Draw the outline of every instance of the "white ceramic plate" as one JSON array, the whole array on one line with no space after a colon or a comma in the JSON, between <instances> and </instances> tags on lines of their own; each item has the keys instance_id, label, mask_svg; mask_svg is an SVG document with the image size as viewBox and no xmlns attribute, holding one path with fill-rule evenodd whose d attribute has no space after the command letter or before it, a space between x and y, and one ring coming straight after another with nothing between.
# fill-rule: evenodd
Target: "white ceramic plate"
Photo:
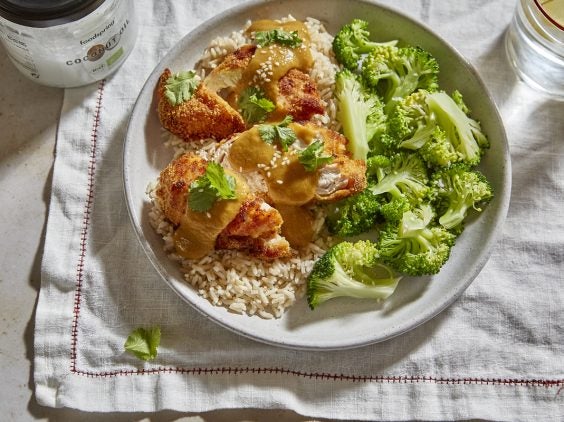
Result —
<instances>
[{"instance_id":1,"label":"white ceramic plate","mask_svg":"<svg viewBox=\"0 0 564 422\"><path fill-rule=\"evenodd\" d=\"M505 133L500 116L484 85L469 63L454 49L424 26L405 16L390 9L358 0L343 2L339 0L288 0L271 2L255 1L232 9L206 22L184 37L155 68L141 92L132 113L124 148L124 183L127 202L133 225L147 256L167 284L193 307L217 323L249 338L279 346L301 349L322 350L352 348L385 340L414 328L436 315L454 301L469 285L485 264L497 235L500 231L508 208L510 189L510 160ZM481 215L470 222L454 248L450 259L438 275L432 277L404 278L393 295L384 303L349 299L335 299L310 312L305 299L298 301L281 319L269 320L230 313L225 308L213 306L183 280L177 264L166 258L161 239L150 226L148 215L150 204L145 193L146 185L156 178L172 157L172 150L163 146L154 97L154 88L163 69L168 67L176 71L192 68L204 49L213 38L241 29L248 19L279 18L290 13L298 20L310 16L321 20L332 34L355 17L369 21L372 38L382 40L397 39L425 48L438 59L440 66L440 86L448 92L456 88L461 91L475 118L480 121L491 142L491 148L484 157L481 168L494 187L496 196Z\"/></svg>"}]
</instances>

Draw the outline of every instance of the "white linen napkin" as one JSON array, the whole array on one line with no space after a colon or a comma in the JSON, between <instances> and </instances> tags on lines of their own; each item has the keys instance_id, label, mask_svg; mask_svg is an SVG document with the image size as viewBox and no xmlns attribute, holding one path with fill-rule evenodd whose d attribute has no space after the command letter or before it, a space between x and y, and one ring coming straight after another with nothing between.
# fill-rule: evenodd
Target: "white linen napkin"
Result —
<instances>
[{"instance_id":1,"label":"white linen napkin","mask_svg":"<svg viewBox=\"0 0 564 422\"><path fill-rule=\"evenodd\" d=\"M564 414L564 339L564 218L564 105L518 83L505 58L502 35L513 13L515 0L457 2L392 0L382 2L428 24L469 58L483 76L501 110L508 133L512 153L514 190L504 232L487 265L459 300L427 324L389 341L360 349L320 353L288 350L256 343L215 325L182 301L161 280L145 256L130 225L122 190L122 147L129 114L145 79L163 55L185 34L206 19L237 3L229 0L160 1L135 1L141 29L135 50L115 76L91 86L66 90L60 121L35 332L35 391L38 402L46 406L75 408L90 411L152 411L164 409L198 412L221 408L286 408L311 417L363 420L462 419L523 420L561 420ZM123 343L134 327L160 325L163 335L157 359L147 364L124 352Z\"/></svg>"}]
</instances>

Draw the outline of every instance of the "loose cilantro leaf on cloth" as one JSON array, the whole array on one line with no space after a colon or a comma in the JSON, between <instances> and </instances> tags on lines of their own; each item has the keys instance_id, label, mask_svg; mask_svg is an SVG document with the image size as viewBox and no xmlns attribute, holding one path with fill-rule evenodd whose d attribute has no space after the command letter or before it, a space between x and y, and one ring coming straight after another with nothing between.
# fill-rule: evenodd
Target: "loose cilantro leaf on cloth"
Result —
<instances>
[{"instance_id":1,"label":"loose cilantro leaf on cloth","mask_svg":"<svg viewBox=\"0 0 564 422\"><path fill-rule=\"evenodd\" d=\"M298 157L299 160L306 170L310 172L315 171L319 167L325 164L333 162L333 158L331 155L327 155L323 154L324 150L324 143L320 140L316 140L309 145L303 150L299 152Z\"/></svg>"},{"instance_id":2,"label":"loose cilantro leaf on cloth","mask_svg":"<svg viewBox=\"0 0 564 422\"><path fill-rule=\"evenodd\" d=\"M240 109L243 118L248 124L252 124L264 121L267 115L275 109L275 104L266 97L263 91L256 87L249 87L243 91L238 101L238 105Z\"/></svg>"},{"instance_id":3,"label":"loose cilantro leaf on cloth","mask_svg":"<svg viewBox=\"0 0 564 422\"><path fill-rule=\"evenodd\" d=\"M124 345L126 351L133 354L140 359L146 361L155 359L157 355L157 349L160 343L161 335L160 327L152 327L147 329L141 328L135 329L128 337Z\"/></svg>"},{"instance_id":4,"label":"loose cilantro leaf on cloth","mask_svg":"<svg viewBox=\"0 0 564 422\"><path fill-rule=\"evenodd\" d=\"M278 141L284 151L288 151L288 146L292 144L296 141L297 137L294 131L288 126L292 121L292 116L286 116L279 124L263 124L258 126L259 135L263 141L271 145Z\"/></svg>"},{"instance_id":5,"label":"loose cilantro leaf on cloth","mask_svg":"<svg viewBox=\"0 0 564 422\"><path fill-rule=\"evenodd\" d=\"M206 173L200 177L190 185L190 189L188 199L189 206L193 211L202 212L209 210L218 199L235 199L236 195L235 191L236 181L233 176L226 174L222 166L214 162L209 162L206 168Z\"/></svg>"},{"instance_id":6,"label":"loose cilantro leaf on cloth","mask_svg":"<svg viewBox=\"0 0 564 422\"><path fill-rule=\"evenodd\" d=\"M294 48L300 46L302 43L302 39L298 35L297 31L288 32L280 29L275 29L268 31L260 31L256 32L254 37L256 42L258 46L263 47L274 43Z\"/></svg>"},{"instance_id":7,"label":"loose cilantro leaf on cloth","mask_svg":"<svg viewBox=\"0 0 564 422\"><path fill-rule=\"evenodd\" d=\"M176 106L191 98L200 81L200 79L193 70L172 74L167 80L165 84L165 90L164 95L171 105Z\"/></svg>"}]
</instances>

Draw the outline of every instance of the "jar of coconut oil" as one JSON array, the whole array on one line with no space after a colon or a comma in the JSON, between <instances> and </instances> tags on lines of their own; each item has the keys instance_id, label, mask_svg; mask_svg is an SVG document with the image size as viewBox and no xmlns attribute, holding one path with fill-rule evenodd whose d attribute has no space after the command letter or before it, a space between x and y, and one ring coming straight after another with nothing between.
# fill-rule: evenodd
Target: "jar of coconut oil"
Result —
<instances>
[{"instance_id":1,"label":"jar of coconut oil","mask_svg":"<svg viewBox=\"0 0 564 422\"><path fill-rule=\"evenodd\" d=\"M105 78L119 68L133 49L137 34L137 25L131 0L0 0L0 40L13 64L26 76L41 84L57 87L73 87L85 85Z\"/></svg>"}]
</instances>

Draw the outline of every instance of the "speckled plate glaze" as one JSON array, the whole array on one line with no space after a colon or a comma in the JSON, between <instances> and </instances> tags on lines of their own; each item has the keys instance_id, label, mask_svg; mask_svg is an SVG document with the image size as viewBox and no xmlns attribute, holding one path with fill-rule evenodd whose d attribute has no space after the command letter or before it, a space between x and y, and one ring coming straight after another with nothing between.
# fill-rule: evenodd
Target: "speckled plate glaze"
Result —
<instances>
[{"instance_id":1,"label":"speckled plate glaze","mask_svg":"<svg viewBox=\"0 0 564 422\"><path fill-rule=\"evenodd\" d=\"M458 298L484 266L505 219L509 202L511 179L510 159L506 137L501 118L491 97L476 71L456 50L423 25L389 8L358 0L343 2L339 0L289 0L268 2L254 1L231 9L202 24L179 41L155 68L140 93L131 117L124 147L124 188L131 219L139 240L149 259L167 284L190 305L215 322L235 332L255 340L287 348L315 350L347 349L383 341L411 330L432 318ZM372 38L381 40L396 39L425 48L438 59L440 66L440 86L448 92L456 88L461 91L475 118L480 121L491 142L491 146L480 167L495 188L495 198L478 217L470 220L454 248L450 259L439 274L432 277L404 278L393 295L381 304L366 300L336 299L310 312L305 299L300 300L279 319L269 320L230 313L225 308L213 306L183 280L177 264L167 258L160 238L149 225L148 213L150 206L145 191L148 182L157 178L160 171L171 160L172 152L162 144L154 94L154 88L161 72L166 67L176 70L191 68L204 49L213 38L241 29L248 19L280 18L289 14L300 20L310 15L322 21L329 32L334 34L343 25L358 17L369 21Z\"/></svg>"}]
</instances>

